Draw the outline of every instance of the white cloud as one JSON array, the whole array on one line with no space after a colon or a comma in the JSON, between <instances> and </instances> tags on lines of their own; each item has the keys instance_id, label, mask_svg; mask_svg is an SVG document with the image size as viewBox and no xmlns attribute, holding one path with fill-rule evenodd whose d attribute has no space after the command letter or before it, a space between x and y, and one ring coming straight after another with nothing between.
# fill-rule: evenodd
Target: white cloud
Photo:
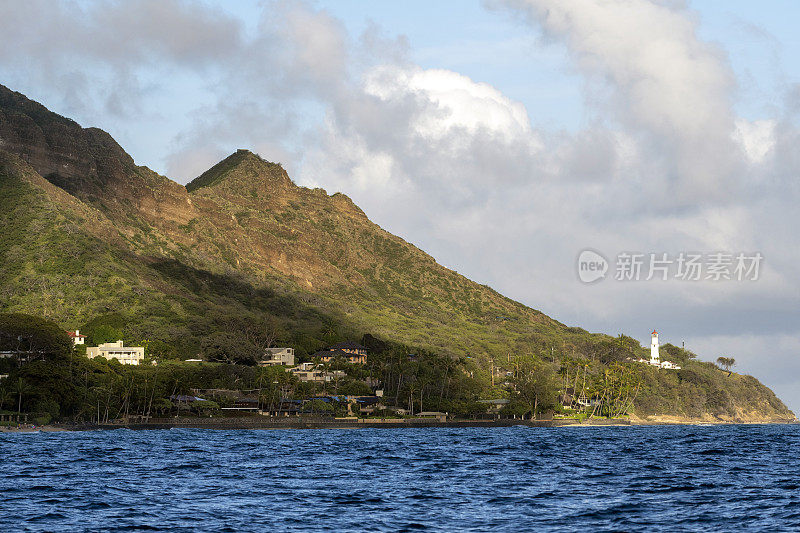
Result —
<instances>
[{"instance_id":1,"label":"white cloud","mask_svg":"<svg viewBox=\"0 0 800 533\"><path fill-rule=\"evenodd\" d=\"M570 50L577 66L591 84L593 103L605 106L607 116L650 143L647 157L659 160L665 172L670 175L669 190L673 202L694 203L699 198L726 196L732 188L739 157L731 138L735 126L730 100L736 82L721 50L697 38L696 20L684 9L645 0L631 0L608 2L593 0L560 1L556 0L506 0L503 4L523 13L550 38L564 43Z\"/></svg>"},{"instance_id":2,"label":"white cloud","mask_svg":"<svg viewBox=\"0 0 800 533\"><path fill-rule=\"evenodd\" d=\"M773 119L750 121L743 119L736 119L736 129L733 137L747 156L751 163L763 163L770 152L774 151L776 140L775 138L777 122Z\"/></svg>"},{"instance_id":3,"label":"white cloud","mask_svg":"<svg viewBox=\"0 0 800 533\"><path fill-rule=\"evenodd\" d=\"M14 73L40 91L50 90L62 100L69 112L97 116L99 107L111 115L125 115L138 110L140 101L152 88L151 74L162 69L169 76L175 68L189 67L206 73L237 52L241 45L243 23L217 8L196 5L178 0L144 0L137 2L98 1L84 6L74 2L54 2L42 0L32 0L24 2L0 2L0 64L5 68L13 67Z\"/></svg>"},{"instance_id":4,"label":"white cloud","mask_svg":"<svg viewBox=\"0 0 800 533\"><path fill-rule=\"evenodd\" d=\"M420 135L432 139L441 139L455 128L461 128L473 135L480 129L509 138L531 134L530 122L526 109L521 103L512 101L491 85L484 83L477 83L458 73L441 69L424 69L417 67L403 67L395 65L382 65L371 70L365 75L364 88L366 94L376 96L384 102L412 97L420 97L422 110L415 118L415 128Z\"/></svg>"}]
</instances>

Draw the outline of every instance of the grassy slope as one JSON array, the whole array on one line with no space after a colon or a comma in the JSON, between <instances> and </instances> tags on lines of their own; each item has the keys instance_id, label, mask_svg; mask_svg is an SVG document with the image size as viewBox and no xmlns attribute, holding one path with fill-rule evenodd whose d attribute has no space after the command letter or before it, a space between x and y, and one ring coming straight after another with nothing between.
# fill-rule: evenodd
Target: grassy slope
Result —
<instances>
[{"instance_id":1,"label":"grassy slope","mask_svg":"<svg viewBox=\"0 0 800 533\"><path fill-rule=\"evenodd\" d=\"M345 332L351 332L335 318L305 304L278 283L272 288L255 286L244 276L226 275L192 267L170 257L160 257L139 253L142 249L153 252L148 231L120 230L97 209L87 206L37 175L29 166L12 156L0 152L0 223L5 230L0 236L0 309L42 315L70 328L83 327L93 322L107 323L116 328L131 342L152 342L175 347L168 355L184 356L196 354L202 337L209 331L225 327L225 322L251 320L266 314L273 316L287 329L292 327L299 337L284 340L303 343L303 333L320 331L324 324L332 323ZM320 341L307 349L317 349Z\"/></svg>"},{"instance_id":2,"label":"grassy slope","mask_svg":"<svg viewBox=\"0 0 800 533\"><path fill-rule=\"evenodd\" d=\"M528 308L437 264L430 256L372 223L343 194L328 196L323 190L297 187L272 173L282 171L250 154L250 160L244 163L237 152L238 166L221 165L223 177L206 173L198 179L211 185L202 187L190 184L195 205L204 205L202 212L208 214L196 230L216 234L218 240L240 244L229 259L232 265L250 265L254 271L273 270L292 277L301 287L328 298L358 325L375 333L392 336L408 343L468 356L503 358L511 345L582 343L592 340L585 332L570 329L537 311Z\"/></svg>"}]
</instances>

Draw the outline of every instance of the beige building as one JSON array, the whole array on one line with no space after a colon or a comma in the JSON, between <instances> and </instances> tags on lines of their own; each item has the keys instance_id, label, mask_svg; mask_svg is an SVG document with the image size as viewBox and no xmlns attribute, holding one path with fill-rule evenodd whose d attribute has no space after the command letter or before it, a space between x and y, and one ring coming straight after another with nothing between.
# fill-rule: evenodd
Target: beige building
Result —
<instances>
[{"instance_id":1,"label":"beige building","mask_svg":"<svg viewBox=\"0 0 800 533\"><path fill-rule=\"evenodd\" d=\"M99 356L109 360L114 359L125 365L139 365L144 358L144 347L125 347L122 340L101 344L97 347L87 347L86 355L91 359Z\"/></svg>"},{"instance_id":2,"label":"beige building","mask_svg":"<svg viewBox=\"0 0 800 533\"><path fill-rule=\"evenodd\" d=\"M279 365L294 366L295 362L294 349L287 347L282 348L267 348L265 351L265 358L257 364L260 366L266 366Z\"/></svg>"},{"instance_id":3,"label":"beige building","mask_svg":"<svg viewBox=\"0 0 800 533\"><path fill-rule=\"evenodd\" d=\"M288 371L295 375L301 382L330 382L337 378L343 378L346 374L342 371L325 371L312 363L302 363L296 367L288 369Z\"/></svg>"}]
</instances>

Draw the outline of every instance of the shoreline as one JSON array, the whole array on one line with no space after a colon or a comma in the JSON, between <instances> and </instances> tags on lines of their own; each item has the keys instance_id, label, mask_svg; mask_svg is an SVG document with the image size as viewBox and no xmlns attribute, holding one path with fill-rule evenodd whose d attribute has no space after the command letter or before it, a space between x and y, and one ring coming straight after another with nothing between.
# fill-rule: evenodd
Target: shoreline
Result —
<instances>
[{"instance_id":1,"label":"shoreline","mask_svg":"<svg viewBox=\"0 0 800 533\"><path fill-rule=\"evenodd\" d=\"M696 420L688 419L680 421L675 420L665 421L618 419L596 419L580 421L574 419L524 420L505 419L497 420L446 420L406 419L359 419L355 420L339 419L327 420L279 419L255 420L244 418L220 418L222 419L172 420L161 420L148 422L93 424L56 424L30 429L6 429L5 432L26 432L91 431L120 429L143 430L184 429L241 430L298 429L375 429L379 428L394 429L425 428L494 428L515 427L548 428L571 427L582 428L595 427L652 426L666 426L683 425L687 426L726 425L737 425L798 424L797 420L719 421Z\"/></svg>"},{"instance_id":2,"label":"shoreline","mask_svg":"<svg viewBox=\"0 0 800 533\"><path fill-rule=\"evenodd\" d=\"M11 427L0 427L0 433L26 433L80 431L96 431L120 429L143 430L191 429L232 430L307 429L366 429L387 428L396 429L419 428L485 428L524 427L541 428L580 427L665 426L683 425L688 426L734 425L799 424L798 419L752 419L732 420L700 418L688 418L669 416L655 416L643 418L633 416L629 418L605 419L545 419L537 420L503 419L476 420L470 419L454 419L446 420L430 418L382 419L331 418L313 417L269 418L263 417L175 418L152 419L146 422L118 421L100 424L92 423L56 423L43 426Z\"/></svg>"},{"instance_id":3,"label":"shoreline","mask_svg":"<svg viewBox=\"0 0 800 533\"><path fill-rule=\"evenodd\" d=\"M124 428L133 430L178 429L244 430L265 429L369 429L384 428L391 429L424 428L478 428L523 426L532 427L560 427L580 424L574 420L454 420L414 419L358 419L354 420L340 419L277 419L257 420L242 418L230 418L228 419L207 419L168 421L155 421L147 423L81 424L71 425L59 425L66 430L108 430ZM584 425L611 426L629 425L627 420L604 420Z\"/></svg>"}]
</instances>

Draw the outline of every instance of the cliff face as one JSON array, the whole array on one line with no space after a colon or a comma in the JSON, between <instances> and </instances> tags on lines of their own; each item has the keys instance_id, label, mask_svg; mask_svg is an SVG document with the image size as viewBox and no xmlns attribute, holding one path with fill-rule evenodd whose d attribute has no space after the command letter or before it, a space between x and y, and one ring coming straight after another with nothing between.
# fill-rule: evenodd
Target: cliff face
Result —
<instances>
[{"instance_id":1,"label":"cliff face","mask_svg":"<svg viewBox=\"0 0 800 533\"><path fill-rule=\"evenodd\" d=\"M353 338L367 332L453 356L469 358L475 376L490 382L488 368L512 371L510 353L546 353L552 356L582 357L602 365L624 356L613 349L614 339L567 326L437 264L431 256L374 224L346 195L296 186L283 168L243 149L235 152L184 187L136 163L105 131L83 127L0 85L0 220L5 230L0 239L0 311L21 311L53 318L66 327L101 327L122 329L128 337L145 339L167 355L195 355L212 331L232 331L265 317L276 320L283 340L308 354L336 338ZM725 408L748 410L753 402ZM688 381L709 377L687 374Z\"/></svg>"},{"instance_id":2,"label":"cliff face","mask_svg":"<svg viewBox=\"0 0 800 533\"><path fill-rule=\"evenodd\" d=\"M111 168L99 168L95 155L101 147L109 145L109 141L115 145L117 157L125 153L107 134L98 130L85 130L73 121L50 112L38 103L30 101L22 95L0 86L0 148L14 153L30 164L39 174L53 180L57 185L70 189L72 193L81 188L99 192L100 172L107 173ZM128 163L132 167L133 161L126 157Z\"/></svg>"},{"instance_id":3,"label":"cliff face","mask_svg":"<svg viewBox=\"0 0 800 533\"><path fill-rule=\"evenodd\" d=\"M181 212L188 203L188 196L184 187L143 167L136 166L133 160L109 134L97 128L83 128L73 121L49 111L39 104L0 85L0 149L17 155L47 180L83 201L107 211L115 218L134 217L142 213L151 214L153 218L186 222Z\"/></svg>"}]
</instances>

